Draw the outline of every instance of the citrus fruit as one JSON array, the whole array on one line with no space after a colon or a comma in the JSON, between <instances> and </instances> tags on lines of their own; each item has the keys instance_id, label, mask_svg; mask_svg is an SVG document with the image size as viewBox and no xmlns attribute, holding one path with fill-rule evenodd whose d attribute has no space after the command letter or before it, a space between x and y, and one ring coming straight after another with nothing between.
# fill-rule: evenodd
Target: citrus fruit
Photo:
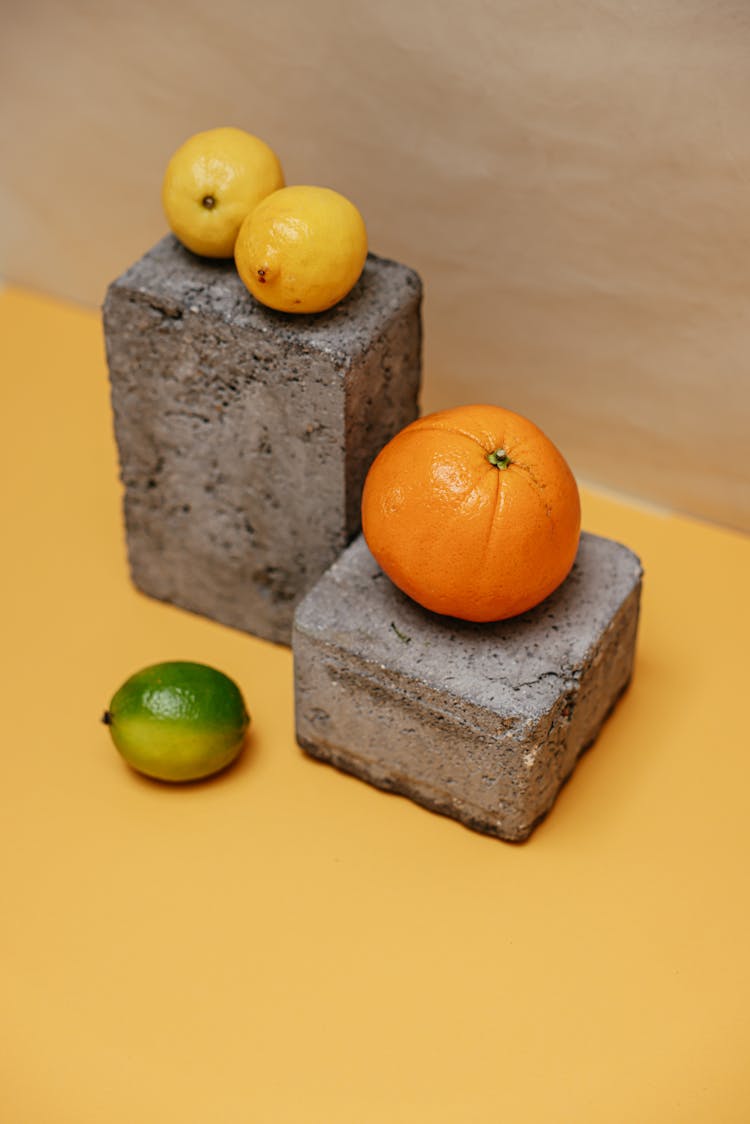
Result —
<instances>
[{"instance_id":1,"label":"citrus fruit","mask_svg":"<svg viewBox=\"0 0 750 1124\"><path fill-rule=\"evenodd\" d=\"M273 309L294 313L313 313L326 310L345 297L359 279L367 254L367 235L364 222L356 206L342 195L328 188L309 186L289 186L266 197L243 222L235 246L235 260L240 277L255 298Z\"/></svg>"},{"instance_id":2,"label":"citrus fruit","mask_svg":"<svg viewBox=\"0 0 750 1124\"><path fill-rule=\"evenodd\" d=\"M546 598L568 575L576 554L580 529L580 507L577 485L569 467L555 446L532 422L508 410L487 404L449 409L420 418L398 433L379 453L366 478L362 502L363 531L371 553L396 586L429 610L471 621L499 620L524 612Z\"/></svg>"},{"instance_id":3,"label":"citrus fruit","mask_svg":"<svg viewBox=\"0 0 750 1124\"><path fill-rule=\"evenodd\" d=\"M162 203L170 227L179 240L190 250L203 256L224 258L232 256L236 237L243 220L263 198L283 186L284 180L279 160L269 146L258 138L238 128L222 127L194 134L171 156L162 185Z\"/></svg>"},{"instance_id":4,"label":"citrus fruit","mask_svg":"<svg viewBox=\"0 0 750 1124\"><path fill-rule=\"evenodd\" d=\"M108 726L115 746L128 764L148 776L168 781L181 782L208 776L224 768L239 754L249 722L249 717L240 691L234 682L223 673L203 664L177 661L157 664L141 670L128 679L114 695L103 719Z\"/></svg>"}]
</instances>

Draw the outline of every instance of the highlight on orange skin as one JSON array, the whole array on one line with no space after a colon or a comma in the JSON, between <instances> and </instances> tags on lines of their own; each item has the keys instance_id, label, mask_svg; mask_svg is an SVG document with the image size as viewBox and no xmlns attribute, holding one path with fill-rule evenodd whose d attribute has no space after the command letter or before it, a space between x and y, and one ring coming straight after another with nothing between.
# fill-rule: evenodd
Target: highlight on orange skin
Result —
<instances>
[{"instance_id":1,"label":"highlight on orange skin","mask_svg":"<svg viewBox=\"0 0 750 1124\"><path fill-rule=\"evenodd\" d=\"M580 531L580 502L576 482L566 460L538 427L518 414L489 404L452 408L416 420L394 437L375 459L366 479L362 502L362 523L366 542L382 569L400 589L429 610L471 621L484 622L509 618L532 608L556 589L569 573L576 555Z\"/></svg>"}]
</instances>

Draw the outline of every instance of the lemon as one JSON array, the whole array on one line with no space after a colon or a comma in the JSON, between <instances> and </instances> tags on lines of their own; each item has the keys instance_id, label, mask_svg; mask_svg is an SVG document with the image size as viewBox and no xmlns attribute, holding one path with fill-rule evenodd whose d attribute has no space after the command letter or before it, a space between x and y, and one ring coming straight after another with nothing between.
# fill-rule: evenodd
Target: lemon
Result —
<instances>
[{"instance_id":1,"label":"lemon","mask_svg":"<svg viewBox=\"0 0 750 1124\"><path fill-rule=\"evenodd\" d=\"M265 198L243 222L235 246L235 261L241 278L254 297L273 309L294 313L316 313L330 308L347 295L359 278L367 255L367 235L364 222L357 208L344 196L328 188L301 185L282 188Z\"/></svg>"},{"instance_id":2,"label":"lemon","mask_svg":"<svg viewBox=\"0 0 750 1124\"><path fill-rule=\"evenodd\" d=\"M250 721L241 692L235 683L223 673L203 664L188 662L165 662L145 668L129 678L114 695L103 719L108 726L115 746L128 764L140 772L165 781L182 782L208 776L224 768L239 754Z\"/></svg>"},{"instance_id":3,"label":"lemon","mask_svg":"<svg viewBox=\"0 0 750 1124\"><path fill-rule=\"evenodd\" d=\"M171 229L181 242L194 253L210 257L231 257L238 231L244 219L262 199L283 186L284 180L279 160L270 147L258 138L238 128L222 127L194 134L171 156L162 185L162 203Z\"/></svg>"}]
</instances>

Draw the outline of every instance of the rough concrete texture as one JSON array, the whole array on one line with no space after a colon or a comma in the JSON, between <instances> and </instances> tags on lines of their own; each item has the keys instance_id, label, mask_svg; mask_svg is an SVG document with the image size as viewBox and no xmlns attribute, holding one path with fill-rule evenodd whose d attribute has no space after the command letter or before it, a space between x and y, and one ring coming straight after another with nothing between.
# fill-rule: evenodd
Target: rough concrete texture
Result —
<instances>
[{"instance_id":1,"label":"rough concrete texture","mask_svg":"<svg viewBox=\"0 0 750 1124\"><path fill-rule=\"evenodd\" d=\"M314 316L291 316L264 308L245 290L232 262L197 258L168 235L109 288L104 305L104 323L117 440L121 464L128 549L133 581L146 593L275 641L289 643L294 606L358 531L361 487L371 460L392 435L417 416L421 353L421 283L416 273L399 264L369 255L362 277L350 295L331 311Z\"/></svg>"},{"instance_id":2,"label":"rough concrete texture","mask_svg":"<svg viewBox=\"0 0 750 1124\"><path fill-rule=\"evenodd\" d=\"M538 607L510 621L479 625L430 614L397 590L379 569L360 535L297 608L294 633L297 738L307 752L381 788L398 792L435 811L454 817L470 827L513 842L525 839L550 808L582 751L594 741L603 723L632 676L642 572L638 558L622 544L583 533L574 569L560 588Z\"/></svg>"}]
</instances>

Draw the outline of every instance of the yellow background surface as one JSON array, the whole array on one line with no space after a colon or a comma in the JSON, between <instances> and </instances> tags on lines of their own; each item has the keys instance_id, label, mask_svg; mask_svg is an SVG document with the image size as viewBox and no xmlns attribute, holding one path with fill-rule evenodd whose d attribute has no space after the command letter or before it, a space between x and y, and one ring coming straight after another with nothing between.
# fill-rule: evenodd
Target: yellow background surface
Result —
<instances>
[{"instance_id":1,"label":"yellow background surface","mask_svg":"<svg viewBox=\"0 0 750 1124\"><path fill-rule=\"evenodd\" d=\"M586 493L584 526L628 543L646 565L643 610L635 680L591 752L584 757L549 817L524 846L502 844L307 759L294 744L290 652L145 598L133 590L127 574L102 340L97 315L13 290L0 297L3 645L0 813L0 1121L4 1124L460 1124L645 1124L746 1122L750 1117L750 996L748 883L750 772L746 715L749 542L738 535ZM120 761L99 718L118 684L144 664L172 658L207 661L237 678L253 716L252 738L237 768L209 783L176 789L142 780Z\"/></svg>"}]
</instances>

